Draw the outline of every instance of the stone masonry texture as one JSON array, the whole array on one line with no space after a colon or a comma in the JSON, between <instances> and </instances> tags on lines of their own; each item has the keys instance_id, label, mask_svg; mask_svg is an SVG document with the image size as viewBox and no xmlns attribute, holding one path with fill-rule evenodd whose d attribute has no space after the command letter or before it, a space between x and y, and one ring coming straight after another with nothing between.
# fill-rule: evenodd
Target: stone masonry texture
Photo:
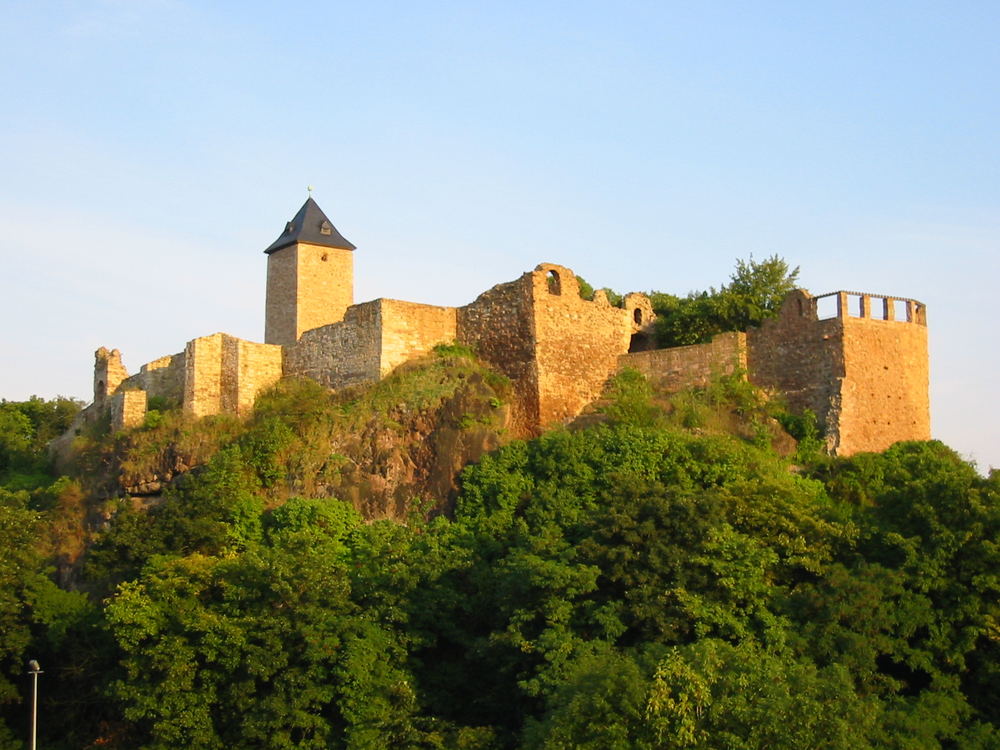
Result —
<instances>
[{"instance_id":1,"label":"stone masonry texture","mask_svg":"<svg viewBox=\"0 0 1000 750\"><path fill-rule=\"evenodd\" d=\"M143 424L147 410L147 394L141 390L120 390L112 396L110 401L111 427L112 431L118 431L133 428Z\"/></svg>"},{"instance_id":2,"label":"stone masonry texture","mask_svg":"<svg viewBox=\"0 0 1000 750\"><path fill-rule=\"evenodd\" d=\"M668 392L675 392L689 386L707 386L714 377L745 371L747 366L747 334L734 332L720 334L714 337L711 343L629 353L619 357L619 368L624 369L634 369L640 372L658 389Z\"/></svg>"},{"instance_id":3,"label":"stone masonry texture","mask_svg":"<svg viewBox=\"0 0 1000 750\"><path fill-rule=\"evenodd\" d=\"M908 299L838 292L835 316L823 320L818 317L817 298L802 289L789 293L779 314L748 334L748 369L751 382L782 394L792 411L813 410L826 432L828 449L842 456L864 451L880 451L901 440L924 440L930 437L927 331L924 305ZM893 319L897 300L908 312L902 319ZM857 299L857 313L865 312L866 317L852 315L848 305L851 298Z\"/></svg>"},{"instance_id":4,"label":"stone masonry texture","mask_svg":"<svg viewBox=\"0 0 1000 750\"><path fill-rule=\"evenodd\" d=\"M546 263L512 281L496 285L462 308L443 307L386 299L353 304L353 251L298 243L268 255L265 343L255 343L220 333L192 339L182 352L153 360L129 377L119 351L102 348L95 353L94 403L82 413L87 420L107 409L117 430L143 423L149 397L160 397L197 417L222 413L249 416L257 395L283 377L307 377L333 389L379 381L400 365L431 352L436 344L458 342L473 348L484 362L511 380L510 432L525 437L570 421L600 395L609 377L622 368L635 368L666 391L704 385L717 375L742 372L754 383L782 397L792 411L813 410L825 432L829 450L840 455L885 449L895 441L930 437L926 309L911 299L847 292L814 297L804 290L791 291L778 314L758 329L719 335L705 345L656 349L653 308L646 294L629 293L620 307L610 306L606 293L597 290L592 301L580 297L577 276L567 267Z\"/></svg>"},{"instance_id":5,"label":"stone masonry texture","mask_svg":"<svg viewBox=\"0 0 1000 750\"><path fill-rule=\"evenodd\" d=\"M268 255L267 290L265 313L265 343L287 346L294 344L304 332L342 320L347 310L353 303L353 251L312 245L307 243L298 243Z\"/></svg>"}]
</instances>

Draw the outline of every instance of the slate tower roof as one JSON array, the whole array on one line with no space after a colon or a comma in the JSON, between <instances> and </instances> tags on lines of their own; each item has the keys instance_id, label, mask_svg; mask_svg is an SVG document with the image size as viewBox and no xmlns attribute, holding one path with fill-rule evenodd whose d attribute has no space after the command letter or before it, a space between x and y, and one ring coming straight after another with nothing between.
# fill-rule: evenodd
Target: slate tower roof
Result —
<instances>
[{"instance_id":1,"label":"slate tower roof","mask_svg":"<svg viewBox=\"0 0 1000 750\"><path fill-rule=\"evenodd\" d=\"M288 222L283 233L265 250L265 254L271 254L281 249L299 242L328 247L350 250L354 250L355 246L340 234L313 199L309 197L292 220Z\"/></svg>"}]
</instances>

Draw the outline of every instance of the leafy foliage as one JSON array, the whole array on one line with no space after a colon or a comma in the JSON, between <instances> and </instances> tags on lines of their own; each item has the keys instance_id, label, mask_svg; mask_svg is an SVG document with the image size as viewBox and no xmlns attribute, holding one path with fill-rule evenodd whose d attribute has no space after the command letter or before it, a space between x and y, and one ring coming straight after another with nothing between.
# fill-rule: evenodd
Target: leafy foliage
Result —
<instances>
[{"instance_id":1,"label":"leafy foliage","mask_svg":"<svg viewBox=\"0 0 1000 750\"><path fill-rule=\"evenodd\" d=\"M30 489L0 491L0 747L17 747L24 659L42 659L48 748L106 747L527 748L996 748L1000 743L997 695L1000 690L1000 476L983 477L941 443L901 443L884 452L834 460L808 448L816 430L808 415L785 422L801 437L794 467L753 435L713 428L728 414L764 425L772 408L739 377L723 378L670 400L658 400L636 373L619 375L592 426L510 443L464 469L453 516L367 523L345 502L293 494L294 478L334 460L316 441L335 423L379 419L392 431L392 414L448 397L441 367L477 374L468 352L448 346L436 354L436 374L404 373L367 399L337 397L307 381L286 383L264 396L246 424L208 424L218 443L206 460L150 507L125 499L91 512L107 524L87 553L81 581L88 594L59 589L50 564L74 556L70 528L82 523L82 485L63 479ZM167 433L198 439L168 408L161 423L108 439L169 451ZM21 410L4 410L6 456L29 455L39 430Z\"/></svg>"},{"instance_id":2,"label":"leafy foliage","mask_svg":"<svg viewBox=\"0 0 1000 750\"><path fill-rule=\"evenodd\" d=\"M747 262L738 258L736 269L727 284L718 289L711 288L707 291L692 292L683 298L668 294L655 292L650 295L654 310L657 315L656 330L658 345L668 347L704 343L717 334L728 331L743 331L760 325L764 320L777 312L786 294L794 288L799 268L790 269L786 261L775 255L758 262L751 257Z\"/></svg>"},{"instance_id":3,"label":"leafy foliage","mask_svg":"<svg viewBox=\"0 0 1000 750\"><path fill-rule=\"evenodd\" d=\"M0 401L0 485L12 489L23 489L32 490L50 483L53 478L50 473L47 446L50 441L67 430L82 405L76 400L60 397L49 401L33 395L27 402Z\"/></svg>"}]
</instances>

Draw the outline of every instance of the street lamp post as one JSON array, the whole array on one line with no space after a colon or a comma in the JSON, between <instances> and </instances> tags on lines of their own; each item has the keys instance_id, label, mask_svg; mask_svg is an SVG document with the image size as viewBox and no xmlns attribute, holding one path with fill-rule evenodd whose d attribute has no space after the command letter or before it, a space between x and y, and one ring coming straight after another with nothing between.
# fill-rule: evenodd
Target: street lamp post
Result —
<instances>
[{"instance_id":1,"label":"street lamp post","mask_svg":"<svg viewBox=\"0 0 1000 750\"><path fill-rule=\"evenodd\" d=\"M28 674L33 677L33 685L30 738L30 750L36 750L37 716L38 675L43 673L37 660L29 660L28 665L29 669Z\"/></svg>"}]
</instances>

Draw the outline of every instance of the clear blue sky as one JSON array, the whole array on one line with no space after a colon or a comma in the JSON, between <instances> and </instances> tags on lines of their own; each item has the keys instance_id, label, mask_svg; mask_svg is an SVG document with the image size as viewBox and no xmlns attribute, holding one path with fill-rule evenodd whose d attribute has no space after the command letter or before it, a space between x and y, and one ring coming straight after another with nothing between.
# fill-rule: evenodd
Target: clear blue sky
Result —
<instances>
[{"instance_id":1,"label":"clear blue sky","mask_svg":"<svg viewBox=\"0 0 1000 750\"><path fill-rule=\"evenodd\" d=\"M130 369L216 330L262 339L265 257L261 254L304 200L306 184L343 234L356 244L356 295L459 305L545 260L568 265L597 286L682 293L726 282L737 257L780 255L801 267L801 283L815 294L845 288L912 297L929 305L933 434L986 467L1000 466L999 345L995 295L1000 274L1000 2L497 2L201 2L193 0L1 0L0 5L0 233L1 397L90 395L93 349L118 346Z\"/></svg>"}]
</instances>

